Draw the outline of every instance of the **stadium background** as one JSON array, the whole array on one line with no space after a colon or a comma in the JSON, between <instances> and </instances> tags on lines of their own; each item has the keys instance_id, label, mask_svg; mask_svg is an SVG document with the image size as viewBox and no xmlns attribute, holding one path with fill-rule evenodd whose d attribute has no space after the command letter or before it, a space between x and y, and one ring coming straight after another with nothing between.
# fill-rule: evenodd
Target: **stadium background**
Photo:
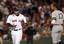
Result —
<instances>
[{"instance_id":1,"label":"stadium background","mask_svg":"<svg viewBox=\"0 0 64 44\"><path fill-rule=\"evenodd\" d=\"M45 6L51 3L51 2L56 2L58 6L58 8L64 12L64 10L62 10L64 8L64 0L8 0L6 1L6 0L0 0L0 29L3 29L6 30L6 19L7 17L6 16L8 16L9 14L12 14L15 8L12 7L15 6L15 4L17 4L18 2L21 2L24 5L23 3L27 4L27 3L30 3L31 4L31 3L36 3L37 6L39 6L39 5L45 5ZM39 40L34 40L34 44L52 44L52 41L50 36L48 36L47 37L45 36L45 37L42 37ZM12 44L12 41L11 41L11 35L10 35L10 32L8 32L8 37L4 40L4 44ZM21 41L21 44L26 44L26 41L24 40ZM62 36L62 41L64 41L64 35ZM6 8L5 7L3 7L5 5L6 6ZM25 14L28 14L25 12ZM14 2L12 3L12 2ZM6 4L6 5L5 4ZM1 5L2 5L2 6ZM3 8L2 7L3 7ZM26 10L25 10L26 11ZM23 14L24 14L24 13ZM39 22L38 22L39 23ZM44 36L44 35L43 35Z\"/></svg>"}]
</instances>

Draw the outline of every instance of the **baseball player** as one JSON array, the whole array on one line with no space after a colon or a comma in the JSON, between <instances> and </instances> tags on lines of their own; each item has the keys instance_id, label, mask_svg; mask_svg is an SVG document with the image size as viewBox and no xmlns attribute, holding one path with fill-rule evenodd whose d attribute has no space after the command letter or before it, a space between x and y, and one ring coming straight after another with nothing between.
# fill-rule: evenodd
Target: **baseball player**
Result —
<instances>
[{"instance_id":1,"label":"baseball player","mask_svg":"<svg viewBox=\"0 0 64 44\"><path fill-rule=\"evenodd\" d=\"M57 7L56 3L52 3L51 5L52 15L51 14L52 18L51 24L53 25L52 30L52 40L53 44L61 44L61 34L63 30L63 26L64 14L63 15L62 11L58 10Z\"/></svg>"},{"instance_id":2,"label":"baseball player","mask_svg":"<svg viewBox=\"0 0 64 44\"><path fill-rule=\"evenodd\" d=\"M14 14L8 16L7 20L7 24L12 27L11 32L11 33L13 44L20 44L20 42L22 39L22 27L23 29L22 24L22 20L25 24L26 23L26 19L24 15L23 17L23 15L18 12L20 11L14 11Z\"/></svg>"}]
</instances>

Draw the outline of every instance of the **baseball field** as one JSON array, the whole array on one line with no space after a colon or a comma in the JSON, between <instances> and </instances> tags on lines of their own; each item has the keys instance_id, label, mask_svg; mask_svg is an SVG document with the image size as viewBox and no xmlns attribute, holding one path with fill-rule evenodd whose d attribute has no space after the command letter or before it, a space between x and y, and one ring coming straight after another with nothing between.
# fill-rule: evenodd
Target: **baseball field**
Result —
<instances>
[{"instance_id":1,"label":"baseball field","mask_svg":"<svg viewBox=\"0 0 64 44\"><path fill-rule=\"evenodd\" d=\"M34 40L33 44L52 44L52 42L51 37L44 37L46 38L42 38L38 40ZM12 44L12 43L11 39L7 39L9 40L4 40L4 44ZM26 44L26 41L21 41L21 44ZM62 36L62 40L64 43L64 36Z\"/></svg>"}]
</instances>

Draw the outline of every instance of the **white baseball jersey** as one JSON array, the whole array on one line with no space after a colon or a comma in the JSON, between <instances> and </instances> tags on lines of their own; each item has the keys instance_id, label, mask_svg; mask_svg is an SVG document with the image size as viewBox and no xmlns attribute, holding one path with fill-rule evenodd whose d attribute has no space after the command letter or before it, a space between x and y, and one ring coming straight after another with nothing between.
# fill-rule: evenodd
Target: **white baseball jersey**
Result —
<instances>
[{"instance_id":1,"label":"white baseball jersey","mask_svg":"<svg viewBox=\"0 0 64 44\"><path fill-rule=\"evenodd\" d=\"M25 16L24 16L21 14L18 15L20 16L16 16L14 13L13 15L9 15L7 19L7 23L10 23L12 25L16 25L15 29L22 29L21 21L22 21L23 19L24 23L26 23L26 19Z\"/></svg>"},{"instance_id":2,"label":"white baseball jersey","mask_svg":"<svg viewBox=\"0 0 64 44\"><path fill-rule=\"evenodd\" d=\"M63 20L64 20L64 14L62 13L62 11L59 10L56 10L52 12L52 22L51 22L52 24L63 24ZM52 22L53 22L53 23Z\"/></svg>"}]
</instances>

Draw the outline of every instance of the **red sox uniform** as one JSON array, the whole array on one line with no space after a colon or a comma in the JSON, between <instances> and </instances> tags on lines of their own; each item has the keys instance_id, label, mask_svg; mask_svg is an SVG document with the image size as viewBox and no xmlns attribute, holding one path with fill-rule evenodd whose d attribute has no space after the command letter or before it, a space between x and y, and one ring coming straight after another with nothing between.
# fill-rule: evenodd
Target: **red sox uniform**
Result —
<instances>
[{"instance_id":1,"label":"red sox uniform","mask_svg":"<svg viewBox=\"0 0 64 44\"><path fill-rule=\"evenodd\" d=\"M21 26L22 23L20 22L24 21L24 23L26 23L26 19L25 16L24 16L21 14L18 15L20 16L17 16L15 14L9 15L7 19L7 23L8 23L12 25L17 25L11 29L11 33L13 42L13 44L20 44L20 40L22 40L22 24Z\"/></svg>"}]
</instances>

